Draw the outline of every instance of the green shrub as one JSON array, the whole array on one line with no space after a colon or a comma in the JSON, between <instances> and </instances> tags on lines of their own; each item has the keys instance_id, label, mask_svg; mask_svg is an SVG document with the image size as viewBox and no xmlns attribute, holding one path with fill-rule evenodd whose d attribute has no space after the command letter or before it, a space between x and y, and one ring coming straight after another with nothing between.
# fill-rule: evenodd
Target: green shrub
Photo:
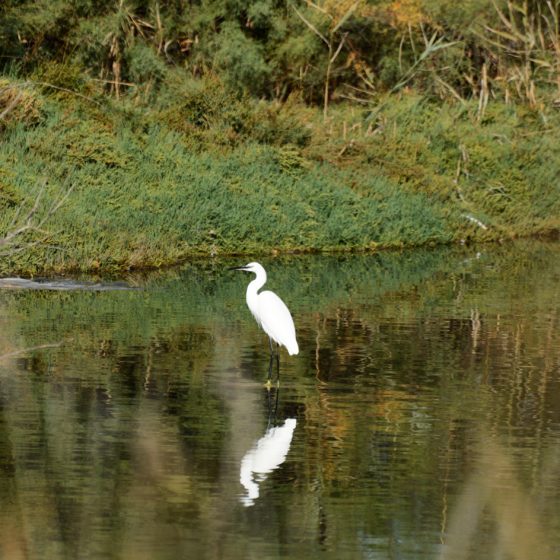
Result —
<instances>
[{"instance_id":1,"label":"green shrub","mask_svg":"<svg viewBox=\"0 0 560 560\"><path fill-rule=\"evenodd\" d=\"M220 72L225 83L235 91L257 95L263 95L266 91L271 70L264 58L262 47L248 38L235 23L227 23L222 26L221 32L216 38L217 47L214 62L215 66Z\"/></svg>"}]
</instances>

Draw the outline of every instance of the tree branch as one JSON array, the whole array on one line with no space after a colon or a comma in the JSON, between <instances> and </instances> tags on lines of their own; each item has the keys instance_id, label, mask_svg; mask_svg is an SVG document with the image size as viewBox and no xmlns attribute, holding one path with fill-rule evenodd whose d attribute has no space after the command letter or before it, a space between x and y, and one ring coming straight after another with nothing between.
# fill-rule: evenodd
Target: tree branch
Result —
<instances>
[{"instance_id":1,"label":"tree branch","mask_svg":"<svg viewBox=\"0 0 560 560\"><path fill-rule=\"evenodd\" d=\"M0 361L20 355L31 351L48 348L56 348L61 346L64 342L60 342L56 343L46 344L30 347L0 355Z\"/></svg>"},{"instance_id":2,"label":"tree branch","mask_svg":"<svg viewBox=\"0 0 560 560\"><path fill-rule=\"evenodd\" d=\"M24 218L20 219L22 206L17 210L8 231L3 238L0 238L0 247L4 250L0 252L0 256L6 257L38 245L44 243L50 232L44 230L44 226L52 216L64 203L74 188L72 184L59 199L54 201L46 213L39 219L35 218L40 208L42 199L48 182L45 179L42 184L31 208ZM43 238L33 241L23 241L22 236L29 232L34 232L40 234Z\"/></svg>"}]
</instances>

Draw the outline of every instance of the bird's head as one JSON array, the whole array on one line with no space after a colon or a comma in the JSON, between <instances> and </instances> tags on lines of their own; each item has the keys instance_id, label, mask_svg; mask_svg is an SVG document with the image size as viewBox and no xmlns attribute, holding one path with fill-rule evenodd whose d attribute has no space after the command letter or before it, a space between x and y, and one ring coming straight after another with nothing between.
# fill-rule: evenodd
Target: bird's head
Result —
<instances>
[{"instance_id":1,"label":"bird's head","mask_svg":"<svg viewBox=\"0 0 560 560\"><path fill-rule=\"evenodd\" d=\"M260 272L264 272L264 268L257 262L251 262L246 265L234 267L231 267L230 270L236 270L248 272L253 272L251 273L257 274Z\"/></svg>"}]
</instances>

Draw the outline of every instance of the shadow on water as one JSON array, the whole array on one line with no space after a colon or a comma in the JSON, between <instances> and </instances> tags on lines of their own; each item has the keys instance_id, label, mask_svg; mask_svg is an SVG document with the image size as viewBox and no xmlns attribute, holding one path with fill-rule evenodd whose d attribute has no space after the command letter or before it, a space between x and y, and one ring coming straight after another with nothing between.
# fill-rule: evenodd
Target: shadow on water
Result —
<instances>
[{"instance_id":1,"label":"shadow on water","mask_svg":"<svg viewBox=\"0 0 560 560\"><path fill-rule=\"evenodd\" d=\"M190 265L141 282L142 290L92 291L0 290L0 559L114 558L119 559L233 558L463 560L500 558L546 560L559 556L560 539L560 249L557 244L523 243L508 247L433 251L353 257L308 257L266 262L271 288L283 294L294 315L301 349L299 356L283 355L281 392L264 390L269 356L266 336L257 328L244 303L245 282L222 271L228 263Z\"/></svg>"}]
</instances>

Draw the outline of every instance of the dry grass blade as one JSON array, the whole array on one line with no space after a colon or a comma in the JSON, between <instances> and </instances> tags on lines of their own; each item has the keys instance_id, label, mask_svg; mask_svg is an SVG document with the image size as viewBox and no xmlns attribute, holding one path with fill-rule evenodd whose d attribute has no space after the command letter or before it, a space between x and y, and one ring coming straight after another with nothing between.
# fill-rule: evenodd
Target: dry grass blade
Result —
<instances>
[{"instance_id":1,"label":"dry grass blade","mask_svg":"<svg viewBox=\"0 0 560 560\"><path fill-rule=\"evenodd\" d=\"M339 30L349 18L359 5L360 1L359 0L353 4L343 15L338 22L331 31L334 33Z\"/></svg>"},{"instance_id":2,"label":"dry grass blade","mask_svg":"<svg viewBox=\"0 0 560 560\"><path fill-rule=\"evenodd\" d=\"M310 29L329 47L329 42L325 36L310 22L302 15L294 5L292 5L292 7L295 12L298 16L308 27Z\"/></svg>"},{"instance_id":3,"label":"dry grass blade","mask_svg":"<svg viewBox=\"0 0 560 560\"><path fill-rule=\"evenodd\" d=\"M537 107L543 101L542 97L548 93L550 84L555 84L560 92L560 36L559 17L560 1L554 0L532 4L525 0L507 0L507 12L497 4L496 0L491 0L502 27L485 26L483 33L477 34L485 44L493 57L497 62L498 72L494 79L497 84L506 84L506 99L509 95L508 88L511 84L519 99L526 101L533 107Z\"/></svg>"},{"instance_id":4,"label":"dry grass blade","mask_svg":"<svg viewBox=\"0 0 560 560\"><path fill-rule=\"evenodd\" d=\"M416 76L418 69L421 63L433 55L436 51L450 47L460 43L460 41L456 41L445 43L443 42L445 37L436 38L438 33L434 33L427 43L423 51L408 70L403 78L392 88L391 92L394 93L402 88Z\"/></svg>"}]
</instances>

